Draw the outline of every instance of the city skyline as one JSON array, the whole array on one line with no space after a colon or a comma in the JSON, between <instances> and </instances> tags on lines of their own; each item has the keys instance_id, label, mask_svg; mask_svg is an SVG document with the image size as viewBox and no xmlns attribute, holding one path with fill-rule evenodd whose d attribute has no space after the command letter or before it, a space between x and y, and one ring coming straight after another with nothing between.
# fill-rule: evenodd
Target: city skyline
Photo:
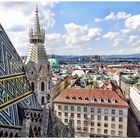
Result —
<instances>
[{"instance_id":1,"label":"city skyline","mask_svg":"<svg viewBox=\"0 0 140 140\"><path fill-rule=\"evenodd\" d=\"M140 43L139 39L140 31L140 14L139 2L48 2L44 1L42 2L1 2L0 9L1 16L0 19L1 23L5 29L13 44L21 56L26 55L29 48L29 28L33 24L32 21L34 17L35 6L37 3L39 10L40 23L46 30L46 35L45 46L47 54L72 55L85 55L104 54L108 55L113 54L132 54L140 52Z\"/></svg>"}]
</instances>

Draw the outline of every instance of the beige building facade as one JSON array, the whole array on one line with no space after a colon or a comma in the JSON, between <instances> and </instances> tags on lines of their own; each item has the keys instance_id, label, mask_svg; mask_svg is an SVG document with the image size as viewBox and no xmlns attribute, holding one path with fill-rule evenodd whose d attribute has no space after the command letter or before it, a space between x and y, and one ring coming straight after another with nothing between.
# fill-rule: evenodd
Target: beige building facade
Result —
<instances>
[{"instance_id":1,"label":"beige building facade","mask_svg":"<svg viewBox=\"0 0 140 140\"><path fill-rule=\"evenodd\" d=\"M78 103L78 101L70 102L63 102L62 98L58 101L57 97L54 101L54 110L57 117L60 118L63 123L67 125L69 121L70 118L72 117L74 121L75 133L75 137L127 137L127 119L128 111L128 107L127 103L126 106L117 106L111 104L116 104L112 99L112 103L108 103L108 105L101 103L103 102L99 100L98 99L96 104L91 105L91 103ZM90 100L89 97L86 97L88 101Z\"/></svg>"}]
</instances>

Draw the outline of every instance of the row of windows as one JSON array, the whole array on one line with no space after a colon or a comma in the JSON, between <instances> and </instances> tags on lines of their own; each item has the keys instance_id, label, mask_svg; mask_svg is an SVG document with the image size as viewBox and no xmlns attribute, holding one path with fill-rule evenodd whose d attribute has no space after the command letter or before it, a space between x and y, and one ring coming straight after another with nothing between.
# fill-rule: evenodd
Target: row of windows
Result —
<instances>
[{"instance_id":1,"label":"row of windows","mask_svg":"<svg viewBox=\"0 0 140 140\"><path fill-rule=\"evenodd\" d=\"M45 86L44 82L41 82L41 91L45 91ZM31 87L33 92L35 89L34 82L31 82Z\"/></svg>"},{"instance_id":2,"label":"row of windows","mask_svg":"<svg viewBox=\"0 0 140 140\"><path fill-rule=\"evenodd\" d=\"M99 108L97 108L97 113L102 113L103 109ZM104 109L104 114L109 114L109 109ZM116 114L116 110L114 109L112 109L111 112L111 114L115 115ZM88 108L86 107L84 107L83 110L83 112L88 112ZM90 112L93 113L95 112L95 108L90 108ZM71 106L70 109L71 111L75 111L75 107L73 106ZM119 115L123 115L123 110L119 110ZM81 107L77 107L77 111L80 112L81 112ZM64 110L67 111L68 110L68 106L64 106ZM62 106L60 105L58 105L58 109L61 110L62 110Z\"/></svg>"},{"instance_id":3,"label":"row of windows","mask_svg":"<svg viewBox=\"0 0 140 140\"><path fill-rule=\"evenodd\" d=\"M109 124L107 123L101 124L101 122L97 122L97 127L104 127L101 125L105 125L103 126L107 128L109 127ZM112 129L116 129L117 127L115 123L111 123L111 127ZM89 122L87 121L83 121L84 126L88 126ZM90 123L91 127L94 127L95 125L94 121L91 121ZM118 129L123 129L123 125L121 124L119 124L118 127ZM81 120L77 120L77 125L81 125ZM68 123L68 119L65 119L65 123Z\"/></svg>"},{"instance_id":4,"label":"row of windows","mask_svg":"<svg viewBox=\"0 0 140 140\"><path fill-rule=\"evenodd\" d=\"M89 123L89 125L94 126L95 126L95 125L94 121L89 121L91 122L85 121L83 121L83 123L86 127ZM116 128L116 124L115 123L111 123L111 128L115 128L114 129ZM119 124L118 128L121 129L123 129L123 125L121 124ZM81 125L81 120L77 120L77 125ZM97 125L99 127L101 127L101 122L98 122ZM108 127L108 123L104 123L104 127Z\"/></svg>"},{"instance_id":5,"label":"row of windows","mask_svg":"<svg viewBox=\"0 0 140 140\"><path fill-rule=\"evenodd\" d=\"M108 116L103 116L102 119L103 117L104 121L108 121ZM90 115L91 120L94 120L95 119L95 115ZM116 120L116 118L115 117L111 117L111 121L115 122ZM87 114L83 114L83 116L86 120L88 117L88 115ZM97 120L101 121L101 117L99 114L97 117ZM121 117L119 117L119 122L123 122L123 118ZM64 114L65 117L68 117L68 113L66 111ZM81 118L81 114L77 114L77 118L81 119L79 118ZM61 117L62 115L62 113L60 112L58 112L58 116ZM73 117L74 117L74 113L70 113L70 116Z\"/></svg>"},{"instance_id":6,"label":"row of windows","mask_svg":"<svg viewBox=\"0 0 140 140\"><path fill-rule=\"evenodd\" d=\"M77 131L81 131L88 132L88 128L87 127L83 127L83 128L82 130L80 126L77 126ZM118 131L118 135L121 136L123 135L123 131ZM90 128L90 132L94 133L95 129L94 128ZM106 129L105 128L103 132L105 133L103 134L108 134L108 130ZM111 130L111 135L115 135L115 130ZM97 129L97 133L100 134L101 134L101 129Z\"/></svg>"}]
</instances>

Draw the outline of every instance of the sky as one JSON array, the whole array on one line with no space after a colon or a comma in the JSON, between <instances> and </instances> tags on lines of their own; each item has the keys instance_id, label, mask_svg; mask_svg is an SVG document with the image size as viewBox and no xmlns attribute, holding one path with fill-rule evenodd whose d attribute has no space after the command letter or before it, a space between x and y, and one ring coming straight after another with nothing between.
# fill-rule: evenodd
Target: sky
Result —
<instances>
[{"instance_id":1,"label":"sky","mask_svg":"<svg viewBox=\"0 0 140 140\"><path fill-rule=\"evenodd\" d=\"M64 55L96 55L127 54L131 54L140 53L140 2L83 2L64 2L54 1L50 2L44 1L26 2L28 1L16 2L11 2L0 2L0 22L4 28L14 46L19 54L19 55L23 56L27 55L30 46L29 39L29 30L32 26L34 21L36 4L38 5L40 22L42 28L44 28L46 33L44 46L47 54Z\"/></svg>"}]
</instances>

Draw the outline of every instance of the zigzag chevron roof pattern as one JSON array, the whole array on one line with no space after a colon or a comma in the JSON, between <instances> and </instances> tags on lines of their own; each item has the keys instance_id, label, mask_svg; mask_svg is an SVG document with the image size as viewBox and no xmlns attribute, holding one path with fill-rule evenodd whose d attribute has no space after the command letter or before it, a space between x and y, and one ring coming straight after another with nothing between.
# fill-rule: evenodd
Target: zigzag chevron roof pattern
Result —
<instances>
[{"instance_id":1,"label":"zigzag chevron roof pattern","mask_svg":"<svg viewBox=\"0 0 140 140\"><path fill-rule=\"evenodd\" d=\"M22 62L18 54L7 35L3 28L1 24L0 25L0 125L8 125L19 126L21 125L21 121L19 113L19 110L23 108L28 108L30 104L30 108L39 109L41 109L33 93L30 89L30 86L26 78L24 71L24 67Z\"/></svg>"}]
</instances>

